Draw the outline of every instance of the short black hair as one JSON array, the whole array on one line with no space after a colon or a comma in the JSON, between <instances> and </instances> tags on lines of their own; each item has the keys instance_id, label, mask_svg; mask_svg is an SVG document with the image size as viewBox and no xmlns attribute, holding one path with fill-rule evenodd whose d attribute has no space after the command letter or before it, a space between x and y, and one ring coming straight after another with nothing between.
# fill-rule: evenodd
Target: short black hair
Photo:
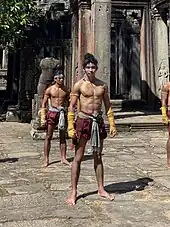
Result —
<instances>
[{"instance_id":1,"label":"short black hair","mask_svg":"<svg viewBox=\"0 0 170 227\"><path fill-rule=\"evenodd\" d=\"M85 68L87 64L91 63L95 65L97 67L98 62L96 58L94 57L95 56L89 53L87 53L86 55L85 53L83 64L83 68Z\"/></svg>"},{"instance_id":2,"label":"short black hair","mask_svg":"<svg viewBox=\"0 0 170 227\"><path fill-rule=\"evenodd\" d=\"M54 77L62 74L63 76L64 74L62 70L56 70L54 73Z\"/></svg>"}]
</instances>

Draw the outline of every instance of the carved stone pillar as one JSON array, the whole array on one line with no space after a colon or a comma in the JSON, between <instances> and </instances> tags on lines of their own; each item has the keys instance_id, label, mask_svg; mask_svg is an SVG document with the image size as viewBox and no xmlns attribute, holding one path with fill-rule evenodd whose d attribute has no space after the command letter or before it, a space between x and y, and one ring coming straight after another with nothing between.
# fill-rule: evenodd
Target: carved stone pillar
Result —
<instances>
[{"instance_id":1,"label":"carved stone pillar","mask_svg":"<svg viewBox=\"0 0 170 227\"><path fill-rule=\"evenodd\" d=\"M78 66L78 55L77 57L78 51L78 14L77 12L73 12L71 27L72 31L72 78L71 85L72 87L76 80L76 70Z\"/></svg>"},{"instance_id":2,"label":"carved stone pillar","mask_svg":"<svg viewBox=\"0 0 170 227\"><path fill-rule=\"evenodd\" d=\"M168 21L167 21L169 33L169 39L168 42L169 40L168 44L169 56L170 59L170 4L169 2L168 9ZM170 68L170 65L169 66Z\"/></svg>"},{"instance_id":3,"label":"carved stone pillar","mask_svg":"<svg viewBox=\"0 0 170 227\"><path fill-rule=\"evenodd\" d=\"M111 34L110 36L111 28L111 0L92 0L92 6L91 4L92 14L92 51L97 59L99 63L99 67L97 73L97 77L104 81L108 86L109 90L110 88L110 72L111 46Z\"/></svg>"},{"instance_id":4,"label":"carved stone pillar","mask_svg":"<svg viewBox=\"0 0 170 227\"><path fill-rule=\"evenodd\" d=\"M161 90L163 85L168 81L169 81L169 71L168 52L168 31L167 26L163 20L160 14L156 8L154 8L152 12L153 12L153 30L154 56L154 64L155 74L156 90L156 94L160 99L161 94Z\"/></svg>"},{"instance_id":5,"label":"carved stone pillar","mask_svg":"<svg viewBox=\"0 0 170 227\"><path fill-rule=\"evenodd\" d=\"M79 80L82 76L82 63L84 56L87 52L91 52L91 17L90 2L89 0L83 1L84 0L79 0L78 11L79 22L78 27L79 27L78 31L78 78Z\"/></svg>"}]
</instances>

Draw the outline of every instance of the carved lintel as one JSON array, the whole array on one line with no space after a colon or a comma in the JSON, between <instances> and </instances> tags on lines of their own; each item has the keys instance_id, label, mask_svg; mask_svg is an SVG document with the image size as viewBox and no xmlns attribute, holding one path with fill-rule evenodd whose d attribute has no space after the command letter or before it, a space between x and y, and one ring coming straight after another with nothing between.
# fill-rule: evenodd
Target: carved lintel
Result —
<instances>
[{"instance_id":1,"label":"carved lintel","mask_svg":"<svg viewBox=\"0 0 170 227\"><path fill-rule=\"evenodd\" d=\"M79 0L78 3L79 10L80 9L90 9L91 8L91 4L89 0Z\"/></svg>"},{"instance_id":2,"label":"carved lintel","mask_svg":"<svg viewBox=\"0 0 170 227\"><path fill-rule=\"evenodd\" d=\"M154 6L151 10L151 18L153 19L157 19L161 18L161 16L157 8L155 7Z\"/></svg>"}]
</instances>

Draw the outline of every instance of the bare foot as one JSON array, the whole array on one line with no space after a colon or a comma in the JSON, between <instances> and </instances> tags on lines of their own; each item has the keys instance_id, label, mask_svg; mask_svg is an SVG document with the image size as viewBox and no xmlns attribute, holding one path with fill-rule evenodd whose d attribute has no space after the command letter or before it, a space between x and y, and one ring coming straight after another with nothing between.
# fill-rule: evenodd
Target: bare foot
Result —
<instances>
[{"instance_id":1,"label":"bare foot","mask_svg":"<svg viewBox=\"0 0 170 227\"><path fill-rule=\"evenodd\" d=\"M66 201L67 204L71 206L74 206L76 203L76 194L73 193L72 192Z\"/></svg>"},{"instance_id":2,"label":"bare foot","mask_svg":"<svg viewBox=\"0 0 170 227\"><path fill-rule=\"evenodd\" d=\"M170 168L170 163L167 163L168 168Z\"/></svg>"},{"instance_id":3,"label":"bare foot","mask_svg":"<svg viewBox=\"0 0 170 227\"><path fill-rule=\"evenodd\" d=\"M45 168L49 166L49 160L47 159L45 159L43 167L45 167Z\"/></svg>"},{"instance_id":4,"label":"bare foot","mask_svg":"<svg viewBox=\"0 0 170 227\"><path fill-rule=\"evenodd\" d=\"M107 199L111 201L112 201L116 198L113 196L112 196L104 190L100 191L98 191L98 195Z\"/></svg>"},{"instance_id":5,"label":"bare foot","mask_svg":"<svg viewBox=\"0 0 170 227\"><path fill-rule=\"evenodd\" d=\"M62 159L61 162L62 164L69 165L70 169L72 164L73 163L69 163L66 159Z\"/></svg>"}]
</instances>

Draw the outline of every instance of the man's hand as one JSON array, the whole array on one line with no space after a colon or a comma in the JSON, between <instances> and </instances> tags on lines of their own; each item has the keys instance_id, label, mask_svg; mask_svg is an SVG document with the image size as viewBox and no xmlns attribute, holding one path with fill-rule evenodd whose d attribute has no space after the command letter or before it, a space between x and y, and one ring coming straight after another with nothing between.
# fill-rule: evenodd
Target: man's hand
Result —
<instances>
[{"instance_id":1,"label":"man's hand","mask_svg":"<svg viewBox=\"0 0 170 227\"><path fill-rule=\"evenodd\" d=\"M114 117L113 112L111 108L112 107L110 107L107 113L108 120L110 125L110 137L114 137L117 133L115 125Z\"/></svg>"},{"instance_id":2,"label":"man's hand","mask_svg":"<svg viewBox=\"0 0 170 227\"><path fill-rule=\"evenodd\" d=\"M113 137L117 134L117 131L115 127L111 126L110 127L110 137L114 138Z\"/></svg>"},{"instance_id":3,"label":"man's hand","mask_svg":"<svg viewBox=\"0 0 170 227\"><path fill-rule=\"evenodd\" d=\"M76 132L74 128L74 124L75 116L74 112L68 112L68 137L71 138L75 138Z\"/></svg>"},{"instance_id":4,"label":"man's hand","mask_svg":"<svg viewBox=\"0 0 170 227\"><path fill-rule=\"evenodd\" d=\"M43 108L39 111L40 115L40 123L41 127L44 127L46 124L46 115L47 109L45 108Z\"/></svg>"},{"instance_id":5,"label":"man's hand","mask_svg":"<svg viewBox=\"0 0 170 227\"><path fill-rule=\"evenodd\" d=\"M69 128L68 126L68 137L74 139L76 136L75 137L76 133L74 128Z\"/></svg>"},{"instance_id":6,"label":"man's hand","mask_svg":"<svg viewBox=\"0 0 170 227\"><path fill-rule=\"evenodd\" d=\"M162 122L167 125L168 125L169 119L167 115L166 106L162 106L161 108L162 114Z\"/></svg>"}]
</instances>

